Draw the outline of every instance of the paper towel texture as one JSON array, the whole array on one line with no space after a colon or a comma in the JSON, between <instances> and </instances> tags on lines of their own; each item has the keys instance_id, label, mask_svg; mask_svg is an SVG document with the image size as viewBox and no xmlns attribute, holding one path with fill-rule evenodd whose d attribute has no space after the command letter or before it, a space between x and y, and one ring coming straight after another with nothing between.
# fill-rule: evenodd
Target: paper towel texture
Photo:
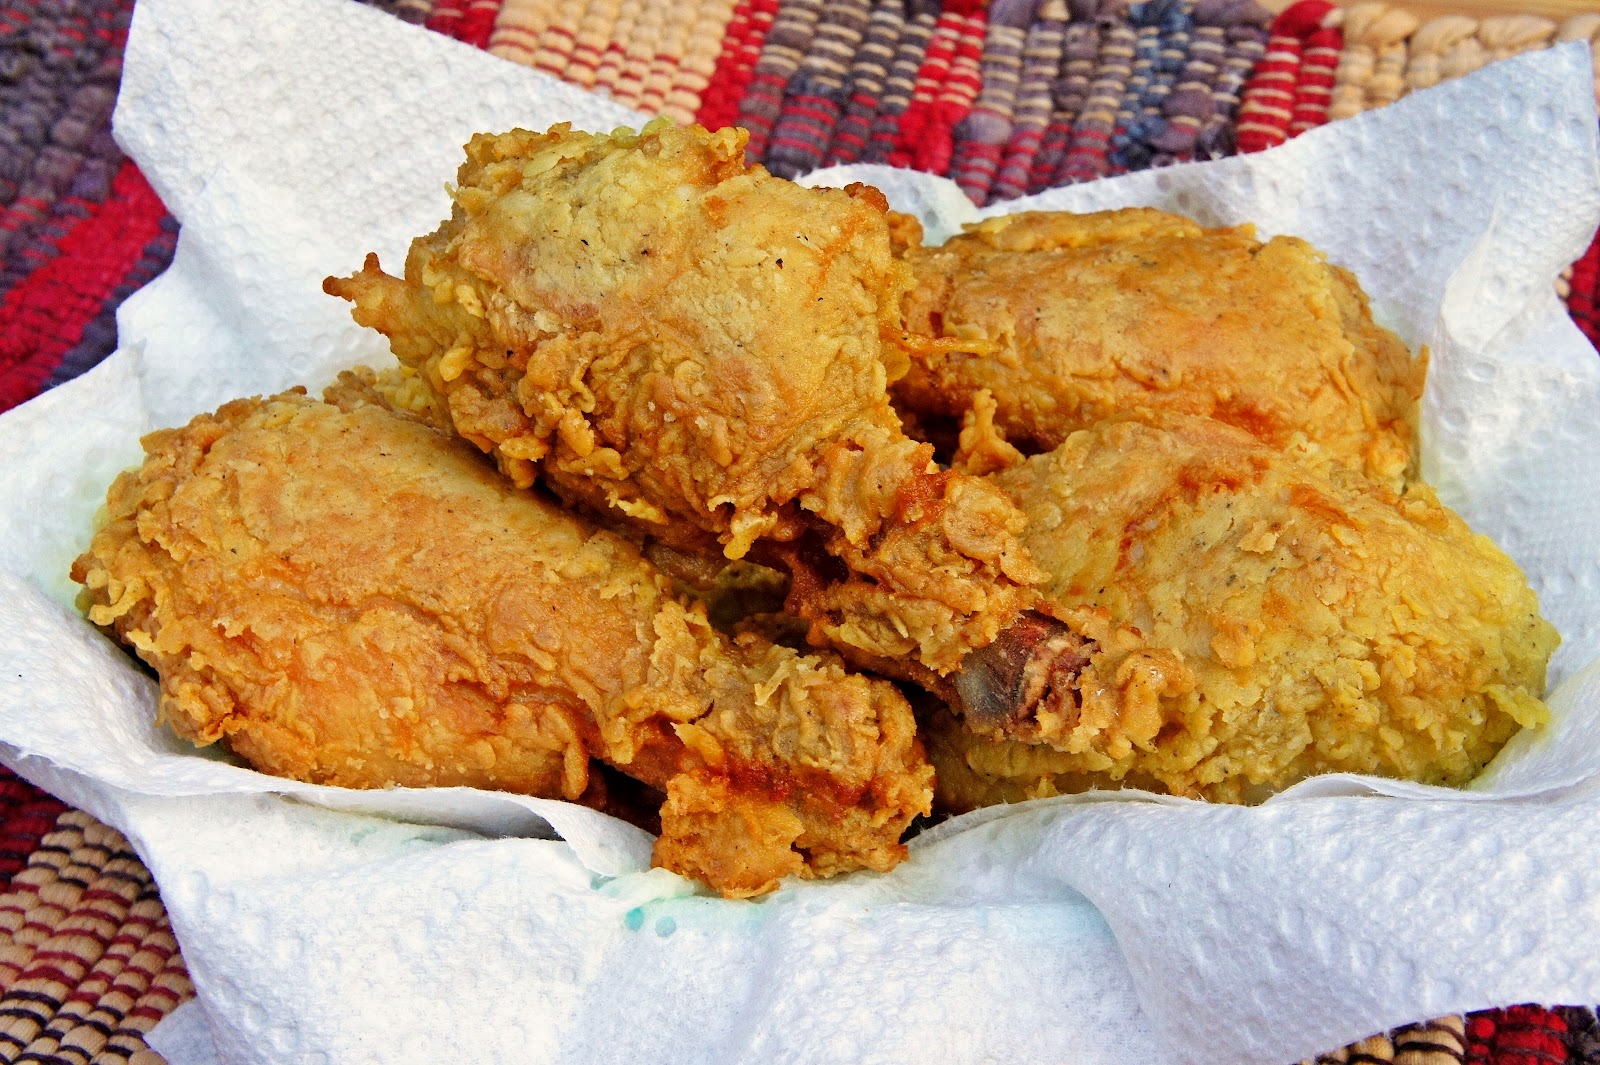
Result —
<instances>
[{"instance_id":1,"label":"paper towel texture","mask_svg":"<svg viewBox=\"0 0 1600 1065\"><path fill-rule=\"evenodd\" d=\"M1381 320L1434 355L1425 413L1425 469L1447 500L1524 564L1563 635L1550 728L1522 738L1466 793L1346 777L1313 779L1256 809L1121 794L980 811L924 834L894 874L794 885L755 903L716 900L647 865L649 840L634 829L572 805L465 791L352 793L271 779L191 750L154 725L152 682L72 612L65 572L116 469L138 459L137 436L242 394L324 383L352 361L387 361L381 339L357 329L319 284L375 249L390 266L449 210L444 188L470 132L568 120L592 129L642 121L616 105L341 0L141 0L130 39L116 132L185 226L173 268L123 306L120 352L95 370L0 419L0 742L9 765L125 831L157 876L202 1002L180 1028L222 1061L1185 1062L1284 1063L1411 1019L1511 1002L1600 1000L1600 880L1586 849L1600 809L1600 360L1567 319L1551 285L1600 223L1593 100L1587 51L1576 45L1514 60L1249 158L1130 175L1004 205L1092 209L1140 203L1306 237L1361 276ZM948 181L859 166L812 181L872 180L941 235L978 216Z\"/></svg>"}]
</instances>

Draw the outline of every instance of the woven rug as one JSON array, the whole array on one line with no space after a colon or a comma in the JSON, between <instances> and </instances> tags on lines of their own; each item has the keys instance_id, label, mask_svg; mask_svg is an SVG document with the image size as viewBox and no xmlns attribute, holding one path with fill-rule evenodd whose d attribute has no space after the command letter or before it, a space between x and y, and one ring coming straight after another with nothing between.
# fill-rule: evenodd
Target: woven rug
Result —
<instances>
[{"instance_id":1,"label":"woven rug","mask_svg":"<svg viewBox=\"0 0 1600 1065\"><path fill-rule=\"evenodd\" d=\"M948 175L978 204L1142 168L1258 150L1519 52L1567 40L1589 41L1600 71L1600 12L1557 21L1530 16L1417 18L1399 5L1301 0L1276 16L1250 0L682 0L367 0L392 15L645 109L714 128L735 123L751 130L750 158L787 177L829 164L871 160ZM115 349L115 307L170 262L179 227L109 134L132 0L0 0L0 412L85 371ZM153 881L121 835L0 769L0 1062L159 1062L142 1035L193 992ZM1591 1007L1528 1005L1406 1026L1316 1060L1414 1065L1600 1065L1600 1026ZM1598 342L1599 239L1562 279L1563 295L1578 326Z\"/></svg>"}]
</instances>

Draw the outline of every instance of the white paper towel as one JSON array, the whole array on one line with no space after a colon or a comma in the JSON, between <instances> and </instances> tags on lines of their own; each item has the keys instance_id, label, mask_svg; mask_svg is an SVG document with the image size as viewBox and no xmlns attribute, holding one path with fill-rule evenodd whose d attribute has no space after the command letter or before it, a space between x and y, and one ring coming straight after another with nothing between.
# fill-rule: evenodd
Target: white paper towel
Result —
<instances>
[{"instance_id":1,"label":"white paper towel","mask_svg":"<svg viewBox=\"0 0 1600 1065\"><path fill-rule=\"evenodd\" d=\"M1435 357L1425 410L1426 470L1451 502L1525 565L1562 633L1552 727L1520 740L1466 793L1345 777L1316 778L1254 810L1119 794L981 811L926 833L896 872L791 886L754 903L706 898L677 876L646 869L648 839L581 807L464 790L355 793L277 781L191 750L154 725L151 682L71 611L66 569L115 470L137 459L136 436L242 394L324 382L354 360L386 360L381 339L356 328L319 282L376 249L390 267L449 210L443 188L471 131L570 120L591 129L641 120L616 105L341 0L141 0L130 40L116 132L185 226L172 268L123 307L123 350L90 373L0 418L0 740L8 764L126 832L157 877L201 999L169 1031L174 1054L212 1039L217 1061L1150 1062L1285 1063L1399 1022L1513 1001L1600 1001L1600 882L1586 845L1600 818L1600 656L1600 361L1568 321L1550 286L1600 222L1589 57L1578 46L1518 59L1250 158L1127 176L1007 205L1091 208L1144 203L1305 236L1360 274L1382 320ZM940 233L977 214L946 181L870 168L866 174Z\"/></svg>"}]
</instances>

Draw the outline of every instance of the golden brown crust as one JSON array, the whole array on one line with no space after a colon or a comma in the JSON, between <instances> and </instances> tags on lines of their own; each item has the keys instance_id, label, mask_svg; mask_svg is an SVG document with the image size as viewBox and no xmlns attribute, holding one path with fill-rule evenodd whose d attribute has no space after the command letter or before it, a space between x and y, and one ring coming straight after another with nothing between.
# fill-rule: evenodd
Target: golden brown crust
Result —
<instances>
[{"instance_id":1,"label":"golden brown crust","mask_svg":"<svg viewBox=\"0 0 1600 1065\"><path fill-rule=\"evenodd\" d=\"M385 275L373 259L353 277L327 281L327 291L353 301L356 320L386 333L399 360L416 369L459 434L494 455L504 473L522 487L539 478L568 503L633 525L674 548L743 558L755 544L815 537L848 571L826 597L809 598L813 638L861 659L911 658L921 670L947 674L1030 604L1037 573L1015 543L1019 519L1007 499L977 478L940 475L929 447L905 437L886 390L908 365L898 321L906 271L891 253L886 203L874 188L805 189L743 164L743 133L652 125L641 133L596 137L566 129L474 137L459 176L452 219L412 245L403 279ZM939 477L939 497L915 508L931 477Z\"/></svg>"},{"instance_id":2,"label":"golden brown crust","mask_svg":"<svg viewBox=\"0 0 1600 1065\"><path fill-rule=\"evenodd\" d=\"M1558 640L1521 572L1486 538L1474 534L1423 485L1413 485L1402 495L1339 469L1317 470L1210 419L1174 416L1162 427L1111 422L1074 434L1059 448L994 478L1029 516L1024 541L1048 574L1047 596L1099 642L1078 678L1080 704L1039 718L996 742L953 732L930 740L946 806L1126 784L1130 779L1176 794L1226 801L1255 800L1311 774L1344 771L1458 785L1472 778L1519 728L1542 722L1545 665Z\"/></svg>"},{"instance_id":3,"label":"golden brown crust","mask_svg":"<svg viewBox=\"0 0 1600 1065\"><path fill-rule=\"evenodd\" d=\"M259 769L304 780L353 787L465 785L595 801L590 759L616 766L668 795L657 859L735 896L769 890L778 874L825 875L851 868L888 868L903 855L898 835L927 804L930 779L905 702L889 684L847 674L836 661L797 654L753 637L725 638L624 540L568 514L536 494L514 491L469 448L388 407L376 380L351 376L330 392L338 406L297 395L234 402L181 428L149 435L144 466L120 476L108 495L108 520L74 568L91 619L130 643L161 675L163 716L183 735L200 744L222 740ZM701 846L738 839L751 861L701 853Z\"/></svg>"},{"instance_id":4,"label":"golden brown crust","mask_svg":"<svg viewBox=\"0 0 1600 1065\"><path fill-rule=\"evenodd\" d=\"M689 584L714 589L712 553L785 567L788 613L803 618L812 644L839 648L855 665L923 684L957 703L967 733L954 737L938 718L936 756L951 766L944 794L1032 794L1127 782L1216 799L1250 799L1310 773L1344 769L1458 783L1477 770L1521 722L1534 721L1552 636L1517 571L1417 486L1398 496L1414 474L1416 409L1426 365L1375 324L1355 280L1295 238L1259 242L1249 227L1210 230L1160 210L1015 215L982 223L940 249L921 249L915 221L890 214L872 189L802 190L743 165L740 135L654 127L608 138L557 130L475 138L461 172L453 219L412 246L403 280L368 266L327 289L354 302L357 320L382 330L424 394L410 406L487 450L515 484L544 481L567 503L622 524ZM723 752L716 775L679 774L665 787L669 836L718 862L743 849L793 863L759 840L794 835L794 809L739 752ZM895 394L917 418L965 418L951 470L934 465L930 447L907 438L885 395L910 362ZM1463 589L1435 617L1413 601L1452 581ZM743 809L748 834L729 841L728 795L755 796ZM1223 521L1247 517L1271 529L1252 539ZM1052 453L1027 462L1005 438ZM762 609L744 630L777 632Z\"/></svg>"},{"instance_id":5,"label":"golden brown crust","mask_svg":"<svg viewBox=\"0 0 1600 1065\"><path fill-rule=\"evenodd\" d=\"M1374 324L1366 298L1352 277L1302 240L1284 236L1260 243L1249 226L1205 230L1186 218L1141 208L1091 214L1025 213L990 219L937 248L913 248L904 255L916 281L904 304L907 331L943 341L915 347L912 370L895 388L896 404L915 414L961 416L985 388L999 403L995 421L1013 442L1041 452L1057 446L1072 432L1109 418L1154 417L1173 412L1208 416L1230 424L1281 450L1302 439L1318 446L1327 458L1397 487L1415 474L1417 411L1426 370L1426 357L1413 358L1393 334Z\"/></svg>"}]
</instances>

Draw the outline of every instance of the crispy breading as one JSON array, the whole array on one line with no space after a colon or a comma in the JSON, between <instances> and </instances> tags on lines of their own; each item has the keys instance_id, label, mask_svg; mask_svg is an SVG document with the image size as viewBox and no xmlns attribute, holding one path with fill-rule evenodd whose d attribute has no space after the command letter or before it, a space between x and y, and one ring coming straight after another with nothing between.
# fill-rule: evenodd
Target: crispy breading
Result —
<instances>
[{"instance_id":1,"label":"crispy breading","mask_svg":"<svg viewBox=\"0 0 1600 1065\"><path fill-rule=\"evenodd\" d=\"M602 526L637 543L644 557L673 582L676 593L702 602L715 627L731 632L745 617L781 611L788 588L788 575L746 560L730 560L723 556L681 551L640 533L638 528L621 521L601 522ZM363 365L341 373L337 381L323 391L325 401L339 405L375 403L409 414L446 433L453 432L447 414L442 416L416 372L408 367L394 367L378 373Z\"/></svg>"},{"instance_id":2,"label":"crispy breading","mask_svg":"<svg viewBox=\"0 0 1600 1065\"><path fill-rule=\"evenodd\" d=\"M889 869L905 855L899 835L928 804L931 783L908 706L889 683L850 674L829 656L804 656L754 637L726 638L625 540L568 513L540 494L515 490L468 446L384 405L374 381L351 377L329 392L338 406L294 394L240 401L144 439L145 463L119 477L108 494L106 521L73 569L90 618L130 644L160 674L162 715L179 733L199 744L221 741L258 769L303 780L350 787L466 785L572 799L592 797L591 758L609 764L666 793L656 862L737 896L769 891L784 875L823 876L858 868Z\"/></svg>"},{"instance_id":3,"label":"crispy breading","mask_svg":"<svg viewBox=\"0 0 1600 1065\"><path fill-rule=\"evenodd\" d=\"M1140 208L1080 215L1057 212L1020 213L986 220L937 248L909 247L903 254L915 278L905 302L906 329L915 335L942 339L917 348L911 371L895 387L895 403L910 414L961 416L984 388L998 401L997 423L1014 443L1036 452L1056 447L1072 432L1108 418L1157 417L1168 411L1204 415L1240 427L1276 449L1309 440L1331 460L1398 487L1415 473L1418 406L1426 370L1426 357L1413 358L1396 336L1378 326L1354 277L1297 237L1258 241L1251 226L1207 230L1181 216Z\"/></svg>"},{"instance_id":4,"label":"crispy breading","mask_svg":"<svg viewBox=\"0 0 1600 1065\"><path fill-rule=\"evenodd\" d=\"M571 504L626 521L680 550L719 552L737 560L759 545L780 545L788 561L825 556L827 576L796 582L807 594L792 601L811 623L812 639L871 663L933 678L955 670L967 653L990 642L1030 604L1037 573L1016 543L1022 519L1007 499L980 479L939 471L929 447L904 435L886 389L907 368L898 317L907 272L891 253L884 198L872 188L806 189L744 164L744 133L657 125L638 134L588 135L565 128L474 137L458 177L453 215L436 232L412 243L403 279L385 275L373 258L355 276L327 281L327 291L353 301L356 320L386 333L399 360L415 369L458 433L490 453L518 486L540 479Z\"/></svg>"},{"instance_id":5,"label":"crispy breading","mask_svg":"<svg viewBox=\"0 0 1600 1065\"><path fill-rule=\"evenodd\" d=\"M1545 666L1559 639L1517 566L1418 483L1399 493L1337 467L1318 469L1211 419L1179 415L1159 427L1134 422L1106 423L1072 434L1062 446L993 477L1029 516L1024 542L1047 573L1047 593L1063 612L1084 614L1076 631L1099 634L1083 649L1070 700L1044 698L1030 715L983 739L939 713L925 715L942 805L953 810L1036 795L1131 784L1212 800L1250 802L1312 774L1347 771L1459 786L1472 778L1519 728L1543 722Z\"/></svg>"}]
</instances>

